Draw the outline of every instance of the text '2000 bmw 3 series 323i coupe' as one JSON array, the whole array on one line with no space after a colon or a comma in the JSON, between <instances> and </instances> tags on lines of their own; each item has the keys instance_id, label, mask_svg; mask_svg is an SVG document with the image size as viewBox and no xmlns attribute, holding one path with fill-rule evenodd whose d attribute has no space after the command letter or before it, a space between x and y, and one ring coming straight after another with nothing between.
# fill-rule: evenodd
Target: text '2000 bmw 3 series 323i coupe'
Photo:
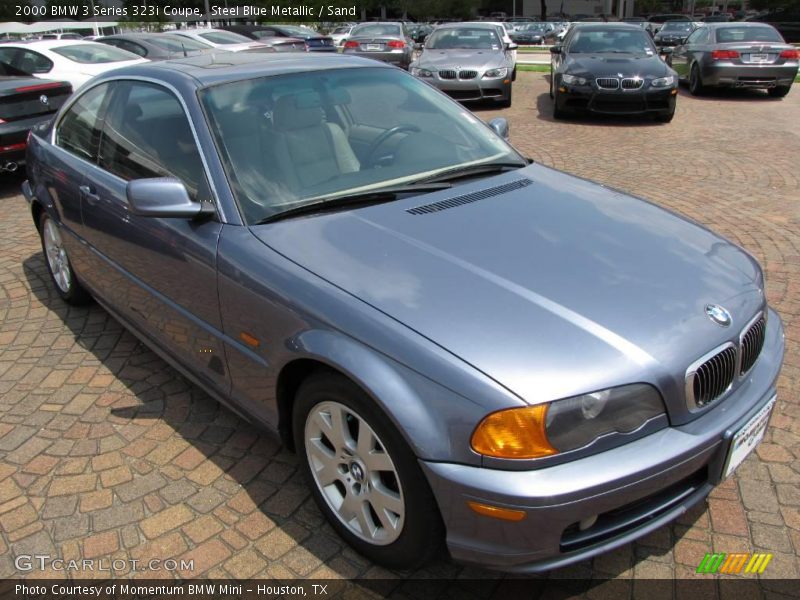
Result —
<instances>
[{"instance_id":1,"label":"text '2000 bmw 3 series 323i coupe'","mask_svg":"<svg viewBox=\"0 0 800 600\"><path fill-rule=\"evenodd\" d=\"M90 295L181 372L240 413L277 431L298 454L318 506L338 533L357 550L382 565L407 569L430 559L444 544L454 559L506 571L536 571L569 564L629 542L669 522L702 499L735 469L763 436L773 406L784 347L782 321L766 304L762 271L751 255L712 232L638 198L529 162L503 139L508 127L501 119L487 125L441 92L399 69L355 56L298 54L199 56L126 68L92 80L46 125L34 130L28 150L28 179L23 186L55 287L65 302L84 302Z\"/></svg>"}]
</instances>

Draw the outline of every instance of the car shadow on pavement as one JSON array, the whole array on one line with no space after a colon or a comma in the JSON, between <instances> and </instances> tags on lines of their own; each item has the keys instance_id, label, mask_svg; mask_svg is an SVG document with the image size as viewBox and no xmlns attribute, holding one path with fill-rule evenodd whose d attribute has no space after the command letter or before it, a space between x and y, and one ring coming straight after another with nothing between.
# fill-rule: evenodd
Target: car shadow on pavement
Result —
<instances>
[{"instance_id":1,"label":"car shadow on pavement","mask_svg":"<svg viewBox=\"0 0 800 600\"><path fill-rule=\"evenodd\" d=\"M17 202L20 195L20 188L23 182L26 178L24 168L24 167L12 173L0 172L0 200L10 200L14 197Z\"/></svg>"},{"instance_id":2,"label":"car shadow on pavement","mask_svg":"<svg viewBox=\"0 0 800 600\"><path fill-rule=\"evenodd\" d=\"M567 114L564 118L556 120L553 116L554 100L550 98L549 93L545 92L539 95L536 100L537 118L544 121L559 123L559 122L597 126L628 127L640 127L644 126L661 127L669 124L655 121L651 115L608 115L576 112Z\"/></svg>"}]
</instances>

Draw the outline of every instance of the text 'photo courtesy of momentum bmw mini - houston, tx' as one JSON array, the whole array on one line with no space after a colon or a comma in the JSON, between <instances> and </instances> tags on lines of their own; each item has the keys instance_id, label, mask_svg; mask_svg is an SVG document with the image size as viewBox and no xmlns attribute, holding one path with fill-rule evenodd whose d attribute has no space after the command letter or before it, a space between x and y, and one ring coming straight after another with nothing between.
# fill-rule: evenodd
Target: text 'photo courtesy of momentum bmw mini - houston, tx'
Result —
<instances>
[{"instance_id":1,"label":"text 'photo courtesy of momentum bmw mini - houston, tx'","mask_svg":"<svg viewBox=\"0 0 800 600\"><path fill-rule=\"evenodd\" d=\"M256 424L277 431L287 448L294 451L319 509L335 532L363 556L388 568L409 569L428 563L445 548L454 560L500 571L539 572L575 563L636 540L680 517L733 474L764 436L775 402L785 343L782 320L766 301L763 272L753 255L708 229L636 197L531 161L509 143L509 121L499 116L486 123L452 98L489 97L509 105L516 52L500 25L467 23L432 29L421 55L412 62L409 31L403 23L381 21L353 27L340 52L216 51L122 67L82 83L54 118L34 127L28 139L24 191L54 291L69 305L95 301L188 379ZM672 120L679 79L639 24L586 23L572 28L552 56L555 111L644 112Z\"/></svg>"}]
</instances>

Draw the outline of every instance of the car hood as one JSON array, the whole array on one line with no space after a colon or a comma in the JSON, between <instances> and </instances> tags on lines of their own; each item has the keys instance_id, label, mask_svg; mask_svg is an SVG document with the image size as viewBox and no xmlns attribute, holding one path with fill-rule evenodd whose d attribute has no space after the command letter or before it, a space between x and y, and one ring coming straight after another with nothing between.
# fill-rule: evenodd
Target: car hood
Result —
<instances>
[{"instance_id":1,"label":"car hood","mask_svg":"<svg viewBox=\"0 0 800 600\"><path fill-rule=\"evenodd\" d=\"M532 165L523 169L426 195L358 209L285 220L252 228L253 233L268 246L461 358L529 402L545 401L630 382L655 380L680 390L686 366L736 333L763 305L761 270L750 255L711 232L644 201L546 167ZM732 313L734 326L724 330L705 315L706 304L719 303ZM455 197L461 199L411 214L408 209Z\"/></svg>"},{"instance_id":2,"label":"car hood","mask_svg":"<svg viewBox=\"0 0 800 600\"><path fill-rule=\"evenodd\" d=\"M505 62L505 54L499 51L481 50L463 50L455 49L449 50L425 49L419 59L419 66L425 68L451 68L455 65L461 68L469 68L482 69L503 66Z\"/></svg>"},{"instance_id":3,"label":"car hood","mask_svg":"<svg viewBox=\"0 0 800 600\"><path fill-rule=\"evenodd\" d=\"M666 64L658 55L611 54L574 54L568 56L565 62L565 71L574 74L589 74L593 77L628 77L648 75L655 77L661 77L668 74L669 68Z\"/></svg>"}]
</instances>

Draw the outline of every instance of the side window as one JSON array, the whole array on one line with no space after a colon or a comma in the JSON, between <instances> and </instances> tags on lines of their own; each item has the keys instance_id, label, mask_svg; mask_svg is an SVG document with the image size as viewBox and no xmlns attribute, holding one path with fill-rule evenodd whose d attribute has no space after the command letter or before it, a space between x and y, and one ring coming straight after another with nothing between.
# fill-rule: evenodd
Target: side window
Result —
<instances>
[{"instance_id":1,"label":"side window","mask_svg":"<svg viewBox=\"0 0 800 600\"><path fill-rule=\"evenodd\" d=\"M17 64L12 65L28 73L35 74L42 74L50 72L53 67L53 62L49 59L41 54L26 49L20 51L17 57Z\"/></svg>"},{"instance_id":2,"label":"side window","mask_svg":"<svg viewBox=\"0 0 800 600\"><path fill-rule=\"evenodd\" d=\"M131 42L126 40L121 40L118 46L122 49L135 54L144 58L147 54L147 50L142 46L136 43Z\"/></svg>"},{"instance_id":3,"label":"side window","mask_svg":"<svg viewBox=\"0 0 800 600\"><path fill-rule=\"evenodd\" d=\"M61 120L56 131L56 145L80 157L95 163L98 156L98 149L101 136L102 124L100 117L101 110L108 91L108 84L102 84L87 91L72 105Z\"/></svg>"},{"instance_id":4,"label":"side window","mask_svg":"<svg viewBox=\"0 0 800 600\"><path fill-rule=\"evenodd\" d=\"M143 82L126 81L116 84L113 99L105 123L104 134L100 151L99 166L125 180L161 177L175 177L185 184L191 197L196 200L211 200L210 194L201 159L186 115L178 99L169 90L157 85Z\"/></svg>"},{"instance_id":5,"label":"side window","mask_svg":"<svg viewBox=\"0 0 800 600\"><path fill-rule=\"evenodd\" d=\"M692 44L705 43L707 36L707 28L699 28L692 33L686 40L686 44Z\"/></svg>"}]
</instances>

